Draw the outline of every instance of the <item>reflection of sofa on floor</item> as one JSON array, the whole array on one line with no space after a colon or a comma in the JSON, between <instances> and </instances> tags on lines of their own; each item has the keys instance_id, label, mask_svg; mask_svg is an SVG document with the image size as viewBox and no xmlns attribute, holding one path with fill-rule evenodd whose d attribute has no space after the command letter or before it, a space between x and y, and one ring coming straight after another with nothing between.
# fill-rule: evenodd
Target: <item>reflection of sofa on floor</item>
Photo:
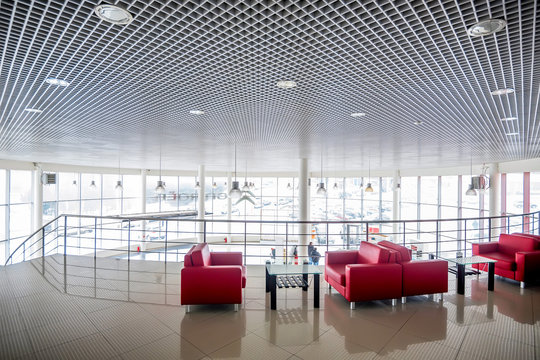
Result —
<instances>
[{"instance_id":1,"label":"reflection of sofa on floor","mask_svg":"<svg viewBox=\"0 0 540 360\"><path fill-rule=\"evenodd\" d=\"M474 278L471 282L471 300L477 304L487 304L488 308L488 313L492 313L492 309L490 307L496 306L499 313L509 317L520 323L534 325L534 318L531 309L531 297L521 295L516 287L511 288L498 286L496 292L488 292L487 287L484 281L479 281Z\"/></svg>"},{"instance_id":2,"label":"reflection of sofa on floor","mask_svg":"<svg viewBox=\"0 0 540 360\"><path fill-rule=\"evenodd\" d=\"M364 337L372 335L369 328L370 320L366 317L364 312L353 312L348 310L342 306L340 301L330 294L325 294L324 305L325 303L324 318L325 323L332 326L339 335L344 337L345 341L344 348L349 353L358 353L361 347L352 344L357 344L361 345L366 341ZM401 349L406 350L408 346L420 342L425 342L442 340L446 339L447 333L447 308L441 305L436 305L432 302L433 306L428 306L419 308L404 326L411 326L410 330L404 329L413 337L407 337L408 343L396 342L401 346L398 348L390 348L386 345L384 353L390 352L396 349ZM399 319L402 315L398 306L396 310L388 311L385 315L379 312L380 308L376 310L378 316L395 316ZM419 337L423 341L416 341ZM377 321L375 317L373 321Z\"/></svg>"},{"instance_id":3,"label":"reflection of sofa on floor","mask_svg":"<svg viewBox=\"0 0 540 360\"><path fill-rule=\"evenodd\" d=\"M540 278L540 237L526 234L501 234L498 242L477 243L472 245L472 249L473 255L478 255L495 260L495 274L514 280L521 282L521 287L525 287L525 282L536 281ZM472 267L484 271L488 271L488 264L476 264Z\"/></svg>"},{"instance_id":4,"label":"reflection of sofa on floor","mask_svg":"<svg viewBox=\"0 0 540 360\"><path fill-rule=\"evenodd\" d=\"M407 296L423 295L426 294L444 293L448 291L448 265L447 261L441 260L418 260L412 261L411 250L403 246L387 241L381 241L376 244L390 250L396 252L396 260L402 267L402 300L405 301Z\"/></svg>"},{"instance_id":5,"label":"reflection of sofa on floor","mask_svg":"<svg viewBox=\"0 0 540 360\"><path fill-rule=\"evenodd\" d=\"M354 309L356 301L364 301L388 299L396 299L400 297L402 292L401 286L402 282L401 266L395 262L395 255L388 250L365 241L361 241L359 250L332 251L326 252L325 265L325 280L350 302L351 309Z\"/></svg>"},{"instance_id":6,"label":"reflection of sofa on floor","mask_svg":"<svg viewBox=\"0 0 540 360\"><path fill-rule=\"evenodd\" d=\"M187 311L189 311L189 305L202 304L235 304L235 311L238 307L237 304L242 304L242 290L246 285L246 268L242 264L242 252L210 252L207 243L194 245L185 256L184 261L184 267L181 271L181 305L188 305Z\"/></svg>"}]
</instances>

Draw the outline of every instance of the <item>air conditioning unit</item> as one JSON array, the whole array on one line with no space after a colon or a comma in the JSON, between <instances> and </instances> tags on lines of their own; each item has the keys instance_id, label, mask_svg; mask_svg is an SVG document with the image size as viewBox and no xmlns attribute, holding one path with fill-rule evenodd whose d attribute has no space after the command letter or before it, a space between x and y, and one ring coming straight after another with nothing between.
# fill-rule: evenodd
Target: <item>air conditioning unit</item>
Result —
<instances>
[{"instance_id":1,"label":"air conditioning unit","mask_svg":"<svg viewBox=\"0 0 540 360\"><path fill-rule=\"evenodd\" d=\"M45 185L56 184L56 174L54 173L43 173L42 176L42 183Z\"/></svg>"}]
</instances>

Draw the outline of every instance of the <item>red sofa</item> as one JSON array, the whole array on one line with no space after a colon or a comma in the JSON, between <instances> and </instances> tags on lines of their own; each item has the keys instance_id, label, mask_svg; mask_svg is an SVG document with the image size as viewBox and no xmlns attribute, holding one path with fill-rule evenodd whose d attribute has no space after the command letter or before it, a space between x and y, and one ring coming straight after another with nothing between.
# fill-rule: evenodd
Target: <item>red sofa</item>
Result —
<instances>
[{"instance_id":1,"label":"red sofa","mask_svg":"<svg viewBox=\"0 0 540 360\"><path fill-rule=\"evenodd\" d=\"M393 299L392 304L396 305L396 299L400 297L402 292L402 280L401 265L396 263L395 254L389 250L362 240L359 250L326 251L325 266L325 280L350 302L351 309L355 309L355 302L385 299Z\"/></svg>"},{"instance_id":2,"label":"red sofa","mask_svg":"<svg viewBox=\"0 0 540 360\"><path fill-rule=\"evenodd\" d=\"M497 260L495 264L495 274L500 276L521 282L521 287L525 287L526 282L540 279L540 237L533 235L516 233L514 234L501 234L498 242L476 243L472 245L472 249L473 255L478 255L492 259ZM487 264L476 264L472 267L486 272L488 268Z\"/></svg>"},{"instance_id":3,"label":"red sofa","mask_svg":"<svg viewBox=\"0 0 540 360\"><path fill-rule=\"evenodd\" d=\"M407 296L423 295L426 294L444 293L448 291L448 262L443 260L418 260L412 261L412 251L406 247L387 241L381 241L376 244L396 253L396 262L402 266L402 302L405 303Z\"/></svg>"},{"instance_id":4,"label":"red sofa","mask_svg":"<svg viewBox=\"0 0 540 360\"><path fill-rule=\"evenodd\" d=\"M201 304L235 304L235 310L238 310L238 304L242 304L242 290L246 285L246 268L242 264L242 252L210 252L207 243L194 245L184 257L184 267L181 271L181 305L187 305L186 312L190 311L190 305Z\"/></svg>"}]
</instances>

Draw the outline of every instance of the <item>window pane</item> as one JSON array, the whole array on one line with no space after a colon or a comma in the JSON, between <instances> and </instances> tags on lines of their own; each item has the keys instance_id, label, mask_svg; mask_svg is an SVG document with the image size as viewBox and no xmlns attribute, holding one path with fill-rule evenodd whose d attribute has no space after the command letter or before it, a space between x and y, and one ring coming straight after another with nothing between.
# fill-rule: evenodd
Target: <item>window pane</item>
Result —
<instances>
[{"instance_id":1,"label":"window pane","mask_svg":"<svg viewBox=\"0 0 540 360\"><path fill-rule=\"evenodd\" d=\"M98 174L81 174L81 185L80 183L81 191L81 199L101 199L101 176ZM93 180L95 186L91 185Z\"/></svg>"},{"instance_id":2,"label":"window pane","mask_svg":"<svg viewBox=\"0 0 540 360\"><path fill-rule=\"evenodd\" d=\"M79 180L79 174L71 173L59 173L58 176L59 200L72 200L79 199L79 189L80 185Z\"/></svg>"},{"instance_id":3,"label":"window pane","mask_svg":"<svg viewBox=\"0 0 540 360\"><path fill-rule=\"evenodd\" d=\"M32 175L31 171L25 171L11 170L10 195L10 200L11 204L24 203L30 203L32 200Z\"/></svg>"},{"instance_id":4,"label":"window pane","mask_svg":"<svg viewBox=\"0 0 540 360\"><path fill-rule=\"evenodd\" d=\"M0 204L5 204L7 203L6 198L6 170L2 169L0 169Z\"/></svg>"}]
</instances>

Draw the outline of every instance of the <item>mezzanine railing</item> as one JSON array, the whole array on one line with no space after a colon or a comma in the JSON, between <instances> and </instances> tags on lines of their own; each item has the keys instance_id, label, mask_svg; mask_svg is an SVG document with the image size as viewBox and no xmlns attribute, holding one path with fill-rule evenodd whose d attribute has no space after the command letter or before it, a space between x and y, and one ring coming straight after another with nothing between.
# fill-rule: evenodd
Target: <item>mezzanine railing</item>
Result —
<instances>
[{"instance_id":1,"label":"mezzanine railing","mask_svg":"<svg viewBox=\"0 0 540 360\"><path fill-rule=\"evenodd\" d=\"M245 264L262 264L267 260L294 262L308 260L300 240L303 236L317 247L323 258L325 251L354 248L363 240L373 241L388 240L413 248L414 257L430 252L437 256L459 254L466 256L471 253L472 243L496 240L500 233L522 232L540 234L540 211L532 213L491 217L452 219L385 221L319 221L315 222L239 220L204 220L177 218L170 214L166 216L103 216L61 215L49 222L22 242L7 259L6 265L54 254L125 258L129 260L152 260L170 262L181 262L185 254L194 243L207 242L213 251L242 251ZM301 224L307 224L308 233L300 233Z\"/></svg>"}]
</instances>

